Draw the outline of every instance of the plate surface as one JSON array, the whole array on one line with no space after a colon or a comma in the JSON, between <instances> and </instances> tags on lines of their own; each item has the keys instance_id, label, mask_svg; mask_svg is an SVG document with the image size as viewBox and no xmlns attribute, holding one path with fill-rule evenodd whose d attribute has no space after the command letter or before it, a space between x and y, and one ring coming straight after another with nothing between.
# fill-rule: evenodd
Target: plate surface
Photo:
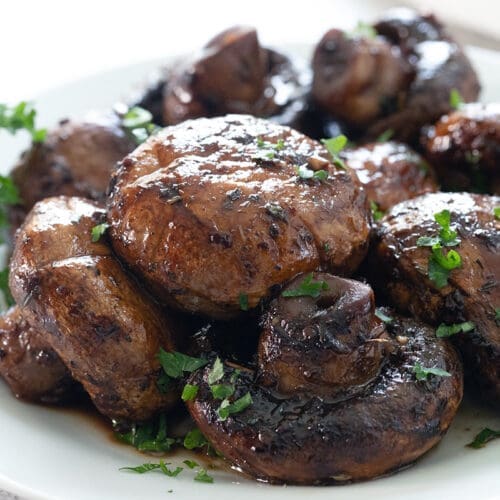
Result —
<instances>
[{"instance_id":1,"label":"plate surface","mask_svg":"<svg viewBox=\"0 0 500 500\"><path fill-rule=\"evenodd\" d=\"M194 483L192 471L185 471L174 479L155 473L139 475L120 472L118 468L155 460L111 440L111 430L75 412L30 405L16 400L0 380L0 498L2 488L26 498L58 500L115 500L142 499L154 500L167 498L188 499L199 496L207 500L253 500L256 495L265 495L267 499L303 499L305 495L312 500L328 499L351 500L363 498L378 499L432 500L441 498L489 500L498 499L500 494L500 439L479 451L464 447L482 427L500 428L500 416L469 403L463 405L449 432L440 445L429 453L414 466L395 475L365 483L333 487L300 487L272 486L256 482L226 470L209 471L215 478L214 484ZM41 125L53 125L60 117L80 115L91 109L104 109L128 93L131 87L144 79L148 72L166 61L151 61L90 77L40 95L36 100ZM482 101L500 100L500 54L471 47L468 52L478 71L483 86ZM2 134L2 147L0 151L0 169L6 172L26 143L24 138L9 138ZM289 52L308 56L309 49L304 47L289 47ZM168 460L177 465L190 456L177 453Z\"/></svg>"}]
</instances>

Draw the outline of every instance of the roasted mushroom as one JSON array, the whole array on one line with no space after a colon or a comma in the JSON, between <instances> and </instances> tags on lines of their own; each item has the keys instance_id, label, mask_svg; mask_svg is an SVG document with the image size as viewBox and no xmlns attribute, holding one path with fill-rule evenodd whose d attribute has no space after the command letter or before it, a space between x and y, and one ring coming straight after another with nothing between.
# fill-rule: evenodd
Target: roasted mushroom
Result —
<instances>
[{"instance_id":1,"label":"roasted mushroom","mask_svg":"<svg viewBox=\"0 0 500 500\"><path fill-rule=\"evenodd\" d=\"M48 344L46 338L48 334L43 330L32 327L22 313L20 308L16 306L0 317L0 374L10 387L15 396L28 401L52 404L65 402L71 400L78 392L77 387L68 370L54 350Z\"/></svg>"},{"instance_id":2,"label":"roasted mushroom","mask_svg":"<svg viewBox=\"0 0 500 500\"><path fill-rule=\"evenodd\" d=\"M376 204L377 208L384 212L397 203L430 192L436 192L438 188L433 169L422 157L405 144L396 142L375 142L343 150L339 156L344 160L347 166L355 171L367 194L368 199Z\"/></svg>"},{"instance_id":3,"label":"roasted mushroom","mask_svg":"<svg viewBox=\"0 0 500 500\"><path fill-rule=\"evenodd\" d=\"M461 48L433 16L423 16L410 9L392 9L373 28L377 35L370 39L364 35L350 35L337 30L330 30L322 39L316 49L313 61L313 80L312 95L316 103L334 118L339 118L352 128L352 134L373 140L387 130L392 129L397 140L417 142L419 132L422 126L433 123L442 115L450 111L450 92L455 88L467 102L476 100L480 88L476 74L469 60Z\"/></svg>"},{"instance_id":4,"label":"roasted mushroom","mask_svg":"<svg viewBox=\"0 0 500 500\"><path fill-rule=\"evenodd\" d=\"M220 116L229 113L246 113L261 117L269 117L282 124L292 124L304 106L303 98L306 90L305 84L308 78L307 74L301 76L288 58L279 53L261 46L254 28L239 26L224 31L212 39L200 53L196 54L190 59L173 66L164 90L164 101L163 116L165 124L177 124L189 118Z\"/></svg>"},{"instance_id":5,"label":"roasted mushroom","mask_svg":"<svg viewBox=\"0 0 500 500\"><path fill-rule=\"evenodd\" d=\"M245 115L229 115L223 118L199 119L168 128L151 138L123 161L112 181L108 218L113 248L155 291L159 298L182 310L217 317L235 316L243 309L252 308L269 295L271 290L301 272L312 271L320 266L340 274L352 274L366 253L369 231L369 215L365 197L354 174L333 165L322 145L291 129Z\"/></svg>"},{"instance_id":6,"label":"roasted mushroom","mask_svg":"<svg viewBox=\"0 0 500 500\"><path fill-rule=\"evenodd\" d=\"M456 325L448 328L442 327L443 335L452 335L452 339L459 347L471 376L481 388L488 402L500 405L500 329L498 323L498 310L500 303L500 222L495 216L494 211L500 204L500 197L462 193L453 194L433 193L398 204L382 220L377 233L371 268L374 274L373 283L388 295L393 304L400 309L435 325Z\"/></svg>"},{"instance_id":7,"label":"roasted mushroom","mask_svg":"<svg viewBox=\"0 0 500 500\"><path fill-rule=\"evenodd\" d=\"M63 195L75 195L97 200L103 199L113 170L117 162L134 149L135 145L133 141L119 125L119 117L111 113L106 115L90 114L84 121L62 120L56 128L49 132L44 142L34 144L28 151L24 152L20 160L11 173L12 178L19 191L22 205L14 206L9 216L14 227L18 227L26 214L36 202L50 196Z\"/></svg>"},{"instance_id":8,"label":"roasted mushroom","mask_svg":"<svg viewBox=\"0 0 500 500\"><path fill-rule=\"evenodd\" d=\"M174 334L171 326L162 311L124 270L103 240L91 242L91 231L93 227L104 222L104 211L90 201L79 198L58 197L47 199L35 205L18 233L10 268L10 286L14 297L49 334L46 339L69 369L73 377L83 385L99 411L113 419L143 420L172 405L178 395L175 388L165 393L160 392L157 383L161 369L157 355L161 346L168 351L173 350Z\"/></svg>"},{"instance_id":9,"label":"roasted mushroom","mask_svg":"<svg viewBox=\"0 0 500 500\"><path fill-rule=\"evenodd\" d=\"M213 446L237 467L257 478L275 482L302 484L337 483L367 479L392 472L411 463L439 442L451 423L462 397L462 368L456 352L448 342L436 338L432 329L419 322L393 315L387 328L374 315L373 293L365 284L316 273L309 283L327 283L326 296L277 297L265 315L257 374L250 370L236 371L234 367L226 365L223 377L215 383L235 391L223 401L215 397L218 393L209 378L213 378L211 366L195 373L188 382L199 387L198 395L187 404L192 417ZM424 368L437 368L445 371L444 376L416 376ZM300 280L308 279L303 275L284 288L284 292L294 292ZM327 363L314 362L316 356Z\"/></svg>"},{"instance_id":10,"label":"roasted mushroom","mask_svg":"<svg viewBox=\"0 0 500 500\"><path fill-rule=\"evenodd\" d=\"M441 184L448 190L454 191L469 190L479 192L500 194L500 104L483 104L475 103L461 106L459 110L444 116L432 127L427 129L422 140L425 150L426 157L435 165Z\"/></svg>"}]
</instances>

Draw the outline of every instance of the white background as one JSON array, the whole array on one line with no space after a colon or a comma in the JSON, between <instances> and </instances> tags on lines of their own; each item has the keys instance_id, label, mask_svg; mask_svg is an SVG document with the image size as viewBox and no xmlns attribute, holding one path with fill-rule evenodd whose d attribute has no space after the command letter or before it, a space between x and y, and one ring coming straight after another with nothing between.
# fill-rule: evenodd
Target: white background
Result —
<instances>
[{"instance_id":1,"label":"white background","mask_svg":"<svg viewBox=\"0 0 500 500\"><path fill-rule=\"evenodd\" d=\"M336 26L346 28L354 26L359 19L368 21L389 6L404 3L387 0L205 0L200 1L178 0L87 0L83 1L35 0L0 0L0 62L1 66L0 89L0 102L11 102L31 98L51 87L101 71L147 59L158 58L173 52L184 52L199 47L219 31L233 24L242 23L257 26L262 42L277 45L284 42L316 42L328 28ZM436 11L455 28L474 29L476 35L457 29L457 33L466 41L473 41L481 45L500 48L498 21L500 17L500 2L496 0L416 0L405 3L421 5L423 9Z\"/></svg>"}]
</instances>

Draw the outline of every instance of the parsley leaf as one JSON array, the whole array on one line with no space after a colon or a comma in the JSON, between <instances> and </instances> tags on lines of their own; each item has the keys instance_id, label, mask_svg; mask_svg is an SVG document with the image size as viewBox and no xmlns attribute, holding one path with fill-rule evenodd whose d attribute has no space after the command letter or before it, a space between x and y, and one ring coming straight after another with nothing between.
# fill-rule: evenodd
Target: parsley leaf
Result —
<instances>
[{"instance_id":1,"label":"parsley leaf","mask_svg":"<svg viewBox=\"0 0 500 500\"><path fill-rule=\"evenodd\" d=\"M211 370L208 375L207 380L209 385L212 385L219 381L223 376L224 374L224 366L222 362L219 357L217 357Z\"/></svg>"},{"instance_id":2,"label":"parsley leaf","mask_svg":"<svg viewBox=\"0 0 500 500\"><path fill-rule=\"evenodd\" d=\"M161 459L159 464L162 472L169 477L175 477L184 469L181 467L177 467L173 470L172 470L168 468L166 463L162 460Z\"/></svg>"},{"instance_id":3,"label":"parsley leaf","mask_svg":"<svg viewBox=\"0 0 500 500\"><path fill-rule=\"evenodd\" d=\"M448 377L452 375L450 373L442 369L434 367L430 368L423 367L418 361L413 367L413 371L415 375L417 380L420 381L426 380L429 375L439 376L442 377Z\"/></svg>"},{"instance_id":4,"label":"parsley leaf","mask_svg":"<svg viewBox=\"0 0 500 500\"><path fill-rule=\"evenodd\" d=\"M133 472L141 474L155 470L160 469L160 464L150 463L144 463L144 464L134 467L123 467L118 470L124 470Z\"/></svg>"},{"instance_id":5,"label":"parsley leaf","mask_svg":"<svg viewBox=\"0 0 500 500\"><path fill-rule=\"evenodd\" d=\"M497 206L496 208L495 206L493 210L494 216L498 221L500 218L500 206Z\"/></svg>"},{"instance_id":6,"label":"parsley leaf","mask_svg":"<svg viewBox=\"0 0 500 500\"><path fill-rule=\"evenodd\" d=\"M455 88L454 88L450 90L449 100L449 104L452 109L456 110L460 108L460 106L464 103L463 98L459 91Z\"/></svg>"},{"instance_id":7,"label":"parsley leaf","mask_svg":"<svg viewBox=\"0 0 500 500\"><path fill-rule=\"evenodd\" d=\"M388 142L394 135L394 130L390 128L386 130L377 137L376 142L381 143Z\"/></svg>"},{"instance_id":8,"label":"parsley leaf","mask_svg":"<svg viewBox=\"0 0 500 500\"><path fill-rule=\"evenodd\" d=\"M147 110L138 106L136 106L129 109L122 118L122 126L132 137L137 144L141 144L151 135L156 132L159 128L152 123L153 115Z\"/></svg>"},{"instance_id":9,"label":"parsley leaf","mask_svg":"<svg viewBox=\"0 0 500 500\"><path fill-rule=\"evenodd\" d=\"M344 149L347 144L348 140L345 135L340 135L327 139L322 139L321 141L328 151L329 152L333 162L333 164L342 169L346 169L346 166L343 160L340 158L339 153Z\"/></svg>"},{"instance_id":10,"label":"parsley leaf","mask_svg":"<svg viewBox=\"0 0 500 500\"><path fill-rule=\"evenodd\" d=\"M187 459L182 462L190 469L194 469L194 468L199 466L199 464L195 461Z\"/></svg>"},{"instance_id":11,"label":"parsley leaf","mask_svg":"<svg viewBox=\"0 0 500 500\"><path fill-rule=\"evenodd\" d=\"M216 384L210 386L211 391L214 398L223 400L228 398L233 395L235 391L235 387L233 385L227 384Z\"/></svg>"},{"instance_id":12,"label":"parsley leaf","mask_svg":"<svg viewBox=\"0 0 500 500\"><path fill-rule=\"evenodd\" d=\"M313 273L308 274L296 289L292 289L284 290L281 295L284 297L297 297L308 296L314 298L318 298L322 292L329 289L327 282L323 281L313 281Z\"/></svg>"},{"instance_id":13,"label":"parsley leaf","mask_svg":"<svg viewBox=\"0 0 500 500\"><path fill-rule=\"evenodd\" d=\"M186 384L183 389L182 393L181 398L184 401L189 401L194 399L198 393L199 388L195 385L190 384Z\"/></svg>"},{"instance_id":14,"label":"parsley leaf","mask_svg":"<svg viewBox=\"0 0 500 500\"><path fill-rule=\"evenodd\" d=\"M209 483L213 483L214 481L213 477L209 475L205 469L201 468L197 473L195 477L194 478L195 481Z\"/></svg>"},{"instance_id":15,"label":"parsley leaf","mask_svg":"<svg viewBox=\"0 0 500 500\"><path fill-rule=\"evenodd\" d=\"M436 336L439 338L449 337L456 334L461 332L466 333L470 332L470 331L474 330L475 326L473 322L469 321L457 324L447 325L443 323L439 325L439 326L436 330Z\"/></svg>"},{"instance_id":16,"label":"parsley leaf","mask_svg":"<svg viewBox=\"0 0 500 500\"><path fill-rule=\"evenodd\" d=\"M440 266L435 260L434 261L431 256L428 263L428 274L429 278L438 288L442 288L448 284L449 271Z\"/></svg>"},{"instance_id":17,"label":"parsley leaf","mask_svg":"<svg viewBox=\"0 0 500 500\"><path fill-rule=\"evenodd\" d=\"M248 311L249 307L248 298L248 296L249 295L240 293L239 297L239 301L240 309L243 311Z\"/></svg>"},{"instance_id":18,"label":"parsley leaf","mask_svg":"<svg viewBox=\"0 0 500 500\"><path fill-rule=\"evenodd\" d=\"M500 326L500 308L495 308L495 320L496 324Z\"/></svg>"},{"instance_id":19,"label":"parsley leaf","mask_svg":"<svg viewBox=\"0 0 500 500\"><path fill-rule=\"evenodd\" d=\"M382 219L385 214L384 213L379 207L377 203L373 201L370 201L370 206L372 214L373 220L376 222Z\"/></svg>"},{"instance_id":20,"label":"parsley leaf","mask_svg":"<svg viewBox=\"0 0 500 500\"><path fill-rule=\"evenodd\" d=\"M197 427L186 434L183 443L184 448L190 450L203 447L209 444L206 438Z\"/></svg>"},{"instance_id":21,"label":"parsley leaf","mask_svg":"<svg viewBox=\"0 0 500 500\"><path fill-rule=\"evenodd\" d=\"M376 308L375 311L375 316L377 317L382 321L387 324L389 324L393 322L393 318L385 314L380 308Z\"/></svg>"},{"instance_id":22,"label":"parsley leaf","mask_svg":"<svg viewBox=\"0 0 500 500\"><path fill-rule=\"evenodd\" d=\"M107 230L109 228L109 224L107 223L101 223L101 224L94 226L91 230L91 241L94 243L98 242L103 235Z\"/></svg>"},{"instance_id":23,"label":"parsley leaf","mask_svg":"<svg viewBox=\"0 0 500 500\"><path fill-rule=\"evenodd\" d=\"M450 228L451 219L451 215L450 211L446 209L442 211L434 214L434 219L441 227L439 234L442 244L446 246L456 246L461 242L457 238L457 232Z\"/></svg>"},{"instance_id":24,"label":"parsley leaf","mask_svg":"<svg viewBox=\"0 0 500 500\"><path fill-rule=\"evenodd\" d=\"M0 128L2 128L13 134L20 130L24 129L28 131L31 135L33 142L44 142L46 135L46 129L36 129L35 124L36 112L31 103L23 101L15 106L11 107L5 104L0 104Z\"/></svg>"},{"instance_id":25,"label":"parsley leaf","mask_svg":"<svg viewBox=\"0 0 500 500\"><path fill-rule=\"evenodd\" d=\"M131 428L129 432L125 433L114 432L117 439L136 448L140 451L155 452L161 452L170 451L176 440L167 436L167 423L165 414L161 414L157 420L153 420L143 423L134 424Z\"/></svg>"},{"instance_id":26,"label":"parsley leaf","mask_svg":"<svg viewBox=\"0 0 500 500\"><path fill-rule=\"evenodd\" d=\"M177 352L167 352L161 348L158 357L161 365L164 371L172 379L181 378L184 374L186 372L190 373L208 364L208 360L201 358L196 358Z\"/></svg>"},{"instance_id":27,"label":"parsley leaf","mask_svg":"<svg viewBox=\"0 0 500 500\"><path fill-rule=\"evenodd\" d=\"M304 180L315 179L321 182L325 181L328 177L328 171L324 170L313 171L307 167L307 164L303 164L295 167L296 173L298 178Z\"/></svg>"},{"instance_id":28,"label":"parsley leaf","mask_svg":"<svg viewBox=\"0 0 500 500\"><path fill-rule=\"evenodd\" d=\"M0 176L0 204L5 205L14 205L20 203L21 201L18 190L16 186L11 178L7 176Z\"/></svg>"},{"instance_id":29,"label":"parsley leaf","mask_svg":"<svg viewBox=\"0 0 500 500\"><path fill-rule=\"evenodd\" d=\"M246 394L232 403L228 399L224 399L221 404L217 412L221 421L224 421L232 414L240 413L241 412L253 403L253 401L250 393L248 391Z\"/></svg>"},{"instance_id":30,"label":"parsley leaf","mask_svg":"<svg viewBox=\"0 0 500 500\"><path fill-rule=\"evenodd\" d=\"M5 304L9 307L15 304L15 302L12 296L9 285L9 268L7 267L0 271L0 290L3 294L5 302Z\"/></svg>"},{"instance_id":31,"label":"parsley leaf","mask_svg":"<svg viewBox=\"0 0 500 500\"><path fill-rule=\"evenodd\" d=\"M374 27L362 21L358 21L356 27L351 31L347 33L348 38L365 38L372 39L377 36L377 32Z\"/></svg>"},{"instance_id":32,"label":"parsley leaf","mask_svg":"<svg viewBox=\"0 0 500 500\"><path fill-rule=\"evenodd\" d=\"M472 442L467 444L467 446L472 448L477 449L484 447L488 442L496 438L500 438L500 430L493 430L489 428L484 428L475 436Z\"/></svg>"}]
</instances>

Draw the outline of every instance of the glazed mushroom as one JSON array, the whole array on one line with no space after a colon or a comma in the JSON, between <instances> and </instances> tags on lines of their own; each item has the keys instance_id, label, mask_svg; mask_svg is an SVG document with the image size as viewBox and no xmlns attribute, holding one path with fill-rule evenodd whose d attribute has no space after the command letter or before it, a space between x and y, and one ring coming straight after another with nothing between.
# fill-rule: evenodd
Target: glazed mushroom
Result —
<instances>
[{"instance_id":1,"label":"glazed mushroom","mask_svg":"<svg viewBox=\"0 0 500 500\"><path fill-rule=\"evenodd\" d=\"M500 205L500 197L462 193L450 194L434 193L397 204L382 220L378 229L370 267L374 273L373 283L388 295L393 304L400 309L435 325L465 325L465 333L460 326L451 338L460 349L471 378L475 380L489 403L500 405L500 332L497 313L500 302L500 288L498 278L500 274L500 222L495 216L494 209ZM440 235L443 228L436 220L436 215L446 227L443 211L448 211L451 221L448 229L457 233ZM443 249L428 246L444 238ZM450 251L458 253L458 257L452 254L446 259Z\"/></svg>"},{"instance_id":2,"label":"glazed mushroom","mask_svg":"<svg viewBox=\"0 0 500 500\"><path fill-rule=\"evenodd\" d=\"M353 148L346 149L339 154L349 168L353 169L356 173L367 194L368 199L376 204L377 208L383 212L399 202L430 192L434 192L439 189L433 169L422 157L405 144L391 141L370 143Z\"/></svg>"},{"instance_id":3,"label":"glazed mushroom","mask_svg":"<svg viewBox=\"0 0 500 500\"><path fill-rule=\"evenodd\" d=\"M182 310L218 318L227 318L241 314L241 310L256 307L274 288L300 272L312 271L321 267L346 276L355 270L366 253L369 231L369 214L365 196L352 172L334 166L322 145L289 128L245 115L229 115L222 118L198 119L165 129L150 139L124 160L113 179L107 212L113 249L155 292L160 299Z\"/></svg>"},{"instance_id":4,"label":"glazed mushroom","mask_svg":"<svg viewBox=\"0 0 500 500\"><path fill-rule=\"evenodd\" d=\"M161 371L157 355L161 347L168 351L174 350L174 333L169 321L155 303L113 256L104 239L94 242L90 239L92 228L104 222L104 211L91 201L73 197L55 197L37 203L18 232L10 269L10 287L14 298L30 315L30 321L34 328L40 323L48 333L47 341L69 369L74 379L81 383L100 412L112 419L143 420L174 404L178 395L175 387L163 394L156 384Z\"/></svg>"},{"instance_id":5,"label":"glazed mushroom","mask_svg":"<svg viewBox=\"0 0 500 500\"><path fill-rule=\"evenodd\" d=\"M0 374L10 387L16 397L29 401L48 404L53 404L66 402L74 398L79 392L75 383L68 370L54 350L49 345L46 340L47 332L31 326L16 305L0 317Z\"/></svg>"},{"instance_id":6,"label":"glazed mushroom","mask_svg":"<svg viewBox=\"0 0 500 500\"><path fill-rule=\"evenodd\" d=\"M19 192L22 204L13 207L10 213L10 220L15 229L20 226L26 214L36 202L50 196L63 195L75 195L97 200L103 199L113 170L117 162L134 149L136 145L120 126L118 116L111 113L106 115L90 114L83 121L64 120L55 128L49 132L44 142L35 144L28 151L24 152L19 162L13 168L11 176Z\"/></svg>"},{"instance_id":7,"label":"glazed mushroom","mask_svg":"<svg viewBox=\"0 0 500 500\"><path fill-rule=\"evenodd\" d=\"M313 80L312 95L316 103L334 118L340 119L353 129L351 133L367 140L374 139L389 129L394 131L396 139L406 142L417 142L419 132L422 126L433 123L442 115L450 111L450 92L455 88L467 103L476 100L480 89L476 73L464 52L433 16L423 16L410 9L390 9L380 22L374 25L375 37L352 35L336 30L329 31L316 48L313 60Z\"/></svg>"},{"instance_id":8,"label":"glazed mushroom","mask_svg":"<svg viewBox=\"0 0 500 500\"><path fill-rule=\"evenodd\" d=\"M432 127L426 130L422 139L426 156L436 167L441 183L446 190L457 191L467 190L478 192L500 194L500 105L475 103L461 106L459 110L444 116Z\"/></svg>"},{"instance_id":9,"label":"glazed mushroom","mask_svg":"<svg viewBox=\"0 0 500 500\"><path fill-rule=\"evenodd\" d=\"M177 124L190 118L219 116L229 113L246 113L262 117L270 117L279 123L292 125L304 106L305 85L308 75L301 76L286 56L261 46L255 28L239 26L224 31L212 39L201 52L189 59L173 66L164 90L163 121L167 124Z\"/></svg>"},{"instance_id":10,"label":"glazed mushroom","mask_svg":"<svg viewBox=\"0 0 500 500\"><path fill-rule=\"evenodd\" d=\"M309 283L327 283L326 296L283 297L288 292L293 292L307 276L303 274L286 287L282 296L274 300L264 319L264 329L260 342L259 371L244 370L237 372L233 366L226 365L223 378L215 383L235 388L227 404L214 397L214 389L208 381L213 369L208 367L192 375L188 382L199 387L198 395L187 404L192 417L213 446L237 467L255 477L266 481L300 484L338 483L368 479L392 472L413 462L439 442L451 423L462 397L462 368L456 352L447 341L436 339L432 329L417 321L400 317L385 309L393 318L386 328L374 315L373 292L364 284L315 272ZM448 372L449 376L430 376L424 381L416 379L415 367L439 368ZM242 398L249 404L233 406ZM313 362L316 356L326 363Z\"/></svg>"},{"instance_id":11,"label":"glazed mushroom","mask_svg":"<svg viewBox=\"0 0 500 500\"><path fill-rule=\"evenodd\" d=\"M332 29L325 34L315 50L313 60L313 72L312 97L319 107L339 119L358 129L364 128L391 112L403 99L412 76L411 66L402 56L398 47L393 46L382 38L378 37L371 39L359 36L349 36L341 30Z\"/></svg>"}]
</instances>

